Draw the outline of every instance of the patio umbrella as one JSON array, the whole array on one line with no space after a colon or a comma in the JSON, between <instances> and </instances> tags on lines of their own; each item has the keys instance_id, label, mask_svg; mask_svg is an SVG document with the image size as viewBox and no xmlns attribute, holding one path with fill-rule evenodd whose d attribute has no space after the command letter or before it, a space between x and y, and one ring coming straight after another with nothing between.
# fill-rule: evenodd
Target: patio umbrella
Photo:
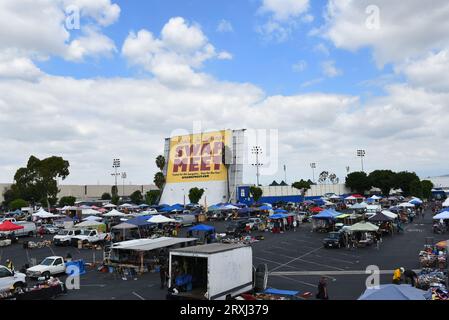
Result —
<instances>
[{"instance_id":1,"label":"patio umbrella","mask_svg":"<svg viewBox=\"0 0 449 320\"><path fill-rule=\"evenodd\" d=\"M14 231L19 230L25 228L22 226L20 226L13 223L8 220L0 224L0 231L6 232L10 231Z\"/></svg>"}]
</instances>

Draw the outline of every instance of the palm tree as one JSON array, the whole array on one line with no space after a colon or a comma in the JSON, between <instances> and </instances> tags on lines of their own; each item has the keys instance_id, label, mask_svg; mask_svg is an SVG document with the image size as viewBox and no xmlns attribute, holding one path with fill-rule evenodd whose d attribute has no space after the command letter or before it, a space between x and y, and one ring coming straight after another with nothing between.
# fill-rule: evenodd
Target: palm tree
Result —
<instances>
[{"instance_id":1,"label":"palm tree","mask_svg":"<svg viewBox=\"0 0 449 320\"><path fill-rule=\"evenodd\" d=\"M160 155L156 158L156 165L162 173L164 171L166 160L164 156Z\"/></svg>"}]
</instances>

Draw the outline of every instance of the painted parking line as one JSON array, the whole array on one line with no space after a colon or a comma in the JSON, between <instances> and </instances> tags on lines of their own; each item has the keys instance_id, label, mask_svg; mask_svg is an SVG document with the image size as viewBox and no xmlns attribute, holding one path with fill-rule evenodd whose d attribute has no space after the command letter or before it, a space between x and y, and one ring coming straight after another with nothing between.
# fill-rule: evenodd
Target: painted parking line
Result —
<instances>
[{"instance_id":1,"label":"painted parking line","mask_svg":"<svg viewBox=\"0 0 449 320\"><path fill-rule=\"evenodd\" d=\"M146 299L141 296L137 293L136 292L132 292L133 295L137 297L141 300L145 301Z\"/></svg>"},{"instance_id":2,"label":"painted parking line","mask_svg":"<svg viewBox=\"0 0 449 320\"><path fill-rule=\"evenodd\" d=\"M367 270L344 270L342 271L279 271L270 273L270 276L281 276L279 277L288 276L320 276L324 275L331 276L358 275L367 275L372 274L365 271ZM379 273L381 275L392 275L394 272L394 270L380 270ZM421 270L414 270L415 272L419 272Z\"/></svg>"},{"instance_id":3,"label":"painted parking line","mask_svg":"<svg viewBox=\"0 0 449 320\"><path fill-rule=\"evenodd\" d=\"M278 276L278 277L286 279L290 281L291 281L305 285L315 288L317 287L317 285L302 281L292 278L291 278L287 276L283 276L282 275Z\"/></svg>"},{"instance_id":4,"label":"painted parking line","mask_svg":"<svg viewBox=\"0 0 449 320\"><path fill-rule=\"evenodd\" d=\"M281 263L271 260L264 258L259 257L255 257L253 258L259 260L272 263L276 265L282 265ZM287 265L286 267L285 265L285 267L293 269L297 269L296 267Z\"/></svg>"},{"instance_id":5,"label":"painted parking line","mask_svg":"<svg viewBox=\"0 0 449 320\"><path fill-rule=\"evenodd\" d=\"M313 256L318 258L334 260L337 261L349 264L356 264L357 262L350 261L336 258L328 256L324 257L317 254L314 254Z\"/></svg>"},{"instance_id":6,"label":"painted parking line","mask_svg":"<svg viewBox=\"0 0 449 320\"><path fill-rule=\"evenodd\" d=\"M296 258L291 260L288 262L277 267L270 272L272 272L290 264L295 261L299 260L322 249L321 245L320 247L310 251Z\"/></svg>"},{"instance_id":7,"label":"painted parking line","mask_svg":"<svg viewBox=\"0 0 449 320\"><path fill-rule=\"evenodd\" d=\"M312 261L303 259L297 259L297 261L303 262L309 264L311 264L327 268L331 268L337 270L344 270L344 269L333 266L328 265ZM291 259L295 259L295 257L290 256L278 253L271 253L278 256L287 258ZM289 266L287 267L294 268L293 266ZM269 253L268 251L267 253ZM278 264L280 264L279 262Z\"/></svg>"}]
</instances>

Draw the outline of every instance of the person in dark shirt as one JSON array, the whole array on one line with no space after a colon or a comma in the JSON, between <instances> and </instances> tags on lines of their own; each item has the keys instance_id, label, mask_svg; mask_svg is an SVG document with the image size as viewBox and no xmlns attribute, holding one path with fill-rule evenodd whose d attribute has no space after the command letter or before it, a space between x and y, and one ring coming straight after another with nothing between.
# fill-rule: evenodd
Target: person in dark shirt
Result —
<instances>
[{"instance_id":1,"label":"person in dark shirt","mask_svg":"<svg viewBox=\"0 0 449 320\"><path fill-rule=\"evenodd\" d=\"M405 281L408 285L409 281L410 283L413 286L411 287L415 287L417 278L418 278L417 274L412 270L408 269L409 270L405 270L403 274L405 279Z\"/></svg>"},{"instance_id":2,"label":"person in dark shirt","mask_svg":"<svg viewBox=\"0 0 449 320\"><path fill-rule=\"evenodd\" d=\"M325 277L322 277L319 282L318 287L318 292L316 296L317 299L322 300L327 300L329 299L327 287L327 282Z\"/></svg>"}]
</instances>

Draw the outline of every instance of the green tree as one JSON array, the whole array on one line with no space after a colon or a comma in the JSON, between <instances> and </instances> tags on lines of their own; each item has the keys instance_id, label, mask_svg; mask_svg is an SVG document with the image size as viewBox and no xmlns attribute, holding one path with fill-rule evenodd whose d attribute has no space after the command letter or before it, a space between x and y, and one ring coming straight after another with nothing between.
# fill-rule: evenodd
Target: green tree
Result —
<instances>
[{"instance_id":1,"label":"green tree","mask_svg":"<svg viewBox=\"0 0 449 320\"><path fill-rule=\"evenodd\" d=\"M139 205L143 203L143 196L141 192L141 191L138 190L134 192L130 195L131 202L137 205Z\"/></svg>"},{"instance_id":2,"label":"green tree","mask_svg":"<svg viewBox=\"0 0 449 320\"><path fill-rule=\"evenodd\" d=\"M410 190L410 196L414 196L420 198L424 197L423 196L423 192L422 185L420 180L413 180L410 184L409 188Z\"/></svg>"},{"instance_id":3,"label":"green tree","mask_svg":"<svg viewBox=\"0 0 449 320\"><path fill-rule=\"evenodd\" d=\"M204 194L205 190L204 189L200 189L195 187L195 188L190 189L189 194L189 199L192 204L198 204L200 200Z\"/></svg>"},{"instance_id":4,"label":"green tree","mask_svg":"<svg viewBox=\"0 0 449 320\"><path fill-rule=\"evenodd\" d=\"M27 201L40 201L42 204L47 203L48 207L52 204L56 204L57 200L57 195L59 191L57 179L61 179L64 180L69 174L69 162L60 157L51 157L41 160L33 156L32 155L29 159L26 167L18 169L14 177L15 183L12 187L13 192L19 195L23 199Z\"/></svg>"},{"instance_id":5,"label":"green tree","mask_svg":"<svg viewBox=\"0 0 449 320\"><path fill-rule=\"evenodd\" d=\"M158 189L162 191L166 181L164 174L162 172L158 172L155 174L154 181L155 185L159 188Z\"/></svg>"},{"instance_id":6,"label":"green tree","mask_svg":"<svg viewBox=\"0 0 449 320\"><path fill-rule=\"evenodd\" d=\"M156 158L156 165L158 169L162 172L163 172L165 168L166 160L164 156L160 155Z\"/></svg>"},{"instance_id":7,"label":"green tree","mask_svg":"<svg viewBox=\"0 0 449 320\"><path fill-rule=\"evenodd\" d=\"M345 184L347 188L348 188L353 192L357 192L361 194L363 194L372 188L369 178L365 172L354 172L349 174L346 178Z\"/></svg>"},{"instance_id":8,"label":"green tree","mask_svg":"<svg viewBox=\"0 0 449 320\"><path fill-rule=\"evenodd\" d=\"M120 201L120 197L118 195L114 195L113 197L112 195L111 203L115 205L118 205Z\"/></svg>"},{"instance_id":9,"label":"green tree","mask_svg":"<svg viewBox=\"0 0 449 320\"><path fill-rule=\"evenodd\" d=\"M372 172L371 172L368 177L372 186L381 189L381 191L383 195L388 197L390 193L391 189L395 187L395 178L396 174L393 171L389 170L377 170Z\"/></svg>"},{"instance_id":10,"label":"green tree","mask_svg":"<svg viewBox=\"0 0 449 320\"><path fill-rule=\"evenodd\" d=\"M296 182L292 184L292 187L296 189L301 190L303 193L304 194L309 190L311 189L312 184L310 180L308 181L306 181L302 179L298 182Z\"/></svg>"},{"instance_id":11,"label":"green tree","mask_svg":"<svg viewBox=\"0 0 449 320\"><path fill-rule=\"evenodd\" d=\"M103 193L102 197L101 195L101 200L111 200L112 198L111 194L109 193Z\"/></svg>"},{"instance_id":12,"label":"green tree","mask_svg":"<svg viewBox=\"0 0 449 320\"><path fill-rule=\"evenodd\" d=\"M250 189L250 193L252 196L255 202L258 202L261 198L263 194L263 190L261 188L256 186L252 186Z\"/></svg>"},{"instance_id":13,"label":"green tree","mask_svg":"<svg viewBox=\"0 0 449 320\"><path fill-rule=\"evenodd\" d=\"M419 177L415 174L417 173L404 171L396 174L395 177L394 182L395 180L394 186L395 188L399 188L402 190L403 194L405 197L412 196L411 188L412 182L420 181ZM413 185L416 186L416 183Z\"/></svg>"},{"instance_id":14,"label":"green tree","mask_svg":"<svg viewBox=\"0 0 449 320\"><path fill-rule=\"evenodd\" d=\"M3 194L4 202L3 200L3 205L6 207L8 207L11 202L19 198L19 196L14 190L10 188L11 189L7 189Z\"/></svg>"},{"instance_id":15,"label":"green tree","mask_svg":"<svg viewBox=\"0 0 449 320\"><path fill-rule=\"evenodd\" d=\"M14 211L28 206L28 202L22 199L17 199L10 202L9 207L10 210Z\"/></svg>"},{"instance_id":16,"label":"green tree","mask_svg":"<svg viewBox=\"0 0 449 320\"><path fill-rule=\"evenodd\" d=\"M156 205L161 194L161 191L159 190L151 190L147 192L145 196L145 200L146 204L150 205Z\"/></svg>"},{"instance_id":17,"label":"green tree","mask_svg":"<svg viewBox=\"0 0 449 320\"><path fill-rule=\"evenodd\" d=\"M63 197L59 200L59 204L61 207L68 206L74 206L76 201L76 197L68 196L64 197Z\"/></svg>"},{"instance_id":18,"label":"green tree","mask_svg":"<svg viewBox=\"0 0 449 320\"><path fill-rule=\"evenodd\" d=\"M434 188L434 184L430 181L428 180L424 180L422 181L421 181L423 197L425 199L430 199L432 196L432 189Z\"/></svg>"},{"instance_id":19,"label":"green tree","mask_svg":"<svg viewBox=\"0 0 449 320\"><path fill-rule=\"evenodd\" d=\"M112 185L111 192L111 200L113 197L117 197L118 195L118 187L114 185L113 187Z\"/></svg>"}]
</instances>

